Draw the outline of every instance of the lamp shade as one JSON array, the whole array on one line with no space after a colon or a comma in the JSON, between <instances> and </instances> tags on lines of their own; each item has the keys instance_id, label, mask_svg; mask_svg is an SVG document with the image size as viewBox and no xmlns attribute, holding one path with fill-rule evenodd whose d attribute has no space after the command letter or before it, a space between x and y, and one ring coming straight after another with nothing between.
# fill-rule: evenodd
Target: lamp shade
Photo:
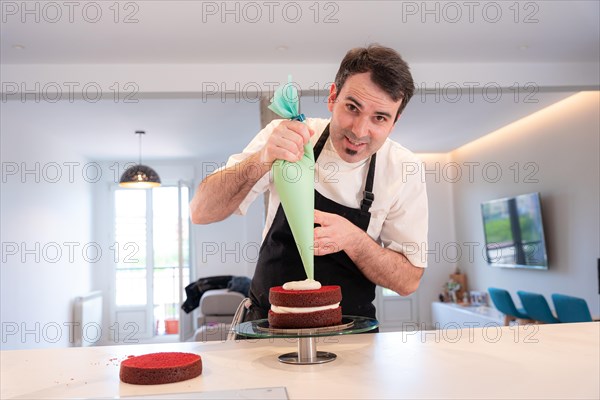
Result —
<instances>
[{"instance_id":1,"label":"lamp shade","mask_svg":"<svg viewBox=\"0 0 600 400\"><path fill-rule=\"evenodd\" d=\"M156 172L151 167L141 164L137 164L125 170L120 179L119 186L127 188L132 188L143 189L157 187L161 184L160 178Z\"/></svg>"}]
</instances>

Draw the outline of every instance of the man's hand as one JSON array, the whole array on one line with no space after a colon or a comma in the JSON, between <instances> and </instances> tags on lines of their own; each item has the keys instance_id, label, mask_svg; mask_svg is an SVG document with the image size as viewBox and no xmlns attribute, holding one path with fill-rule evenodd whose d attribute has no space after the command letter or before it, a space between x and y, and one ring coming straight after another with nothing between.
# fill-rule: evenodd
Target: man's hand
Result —
<instances>
[{"instance_id":1,"label":"man's hand","mask_svg":"<svg viewBox=\"0 0 600 400\"><path fill-rule=\"evenodd\" d=\"M407 296L415 291L419 285L424 268L413 266L403 254L385 248L370 238L367 234L344 217L338 215L315 210L315 223L321 225L314 229L314 256L320 256L337 252L343 250L361 271L371 282L390 289L403 296Z\"/></svg>"},{"instance_id":2,"label":"man's hand","mask_svg":"<svg viewBox=\"0 0 600 400\"><path fill-rule=\"evenodd\" d=\"M305 124L297 121L283 120L273 130L263 148L237 164L225 169L216 172L206 177L199 185L190 204L190 214L192 222L196 224L206 224L223 220L232 214L241 203L259 179L270 171L272 163L278 158L292 162L300 161L304 153L304 146L315 132Z\"/></svg>"},{"instance_id":3,"label":"man's hand","mask_svg":"<svg viewBox=\"0 0 600 400\"><path fill-rule=\"evenodd\" d=\"M315 223L321 226L314 228L314 254L317 256L329 254L344 250L351 246L363 232L355 225L342 216L317 210L315 210Z\"/></svg>"},{"instance_id":4,"label":"man's hand","mask_svg":"<svg viewBox=\"0 0 600 400\"><path fill-rule=\"evenodd\" d=\"M264 147L260 152L260 162L270 164L279 159L285 160L291 162L296 162L303 158L304 150L303 146L309 142L310 137L314 135L314 131L305 124L299 121L284 120L274 129Z\"/></svg>"}]
</instances>

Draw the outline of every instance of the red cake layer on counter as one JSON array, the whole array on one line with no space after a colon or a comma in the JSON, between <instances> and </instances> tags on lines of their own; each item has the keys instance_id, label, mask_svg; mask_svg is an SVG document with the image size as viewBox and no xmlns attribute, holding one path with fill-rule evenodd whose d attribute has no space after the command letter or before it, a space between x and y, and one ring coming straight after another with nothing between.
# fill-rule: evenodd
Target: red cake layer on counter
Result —
<instances>
[{"instance_id":1,"label":"red cake layer on counter","mask_svg":"<svg viewBox=\"0 0 600 400\"><path fill-rule=\"evenodd\" d=\"M190 353L174 352L161 352L148 354L129 358L121 362L120 369L120 379L126 383L144 385L163 384L183 381L197 377L202 373L202 361L199 355Z\"/></svg>"}]
</instances>

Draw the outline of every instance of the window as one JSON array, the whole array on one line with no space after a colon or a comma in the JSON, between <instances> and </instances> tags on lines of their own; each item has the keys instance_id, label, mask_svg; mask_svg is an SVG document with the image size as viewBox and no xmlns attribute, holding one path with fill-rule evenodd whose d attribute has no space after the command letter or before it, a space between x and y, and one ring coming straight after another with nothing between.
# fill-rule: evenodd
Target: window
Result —
<instances>
[{"instance_id":1,"label":"window","mask_svg":"<svg viewBox=\"0 0 600 400\"><path fill-rule=\"evenodd\" d=\"M146 192L141 190L117 189L115 193L115 258L117 262L116 297L116 306L122 306L141 305L146 304L147 299L146 270L147 263L146 256L147 231L146 214Z\"/></svg>"},{"instance_id":2,"label":"window","mask_svg":"<svg viewBox=\"0 0 600 400\"><path fill-rule=\"evenodd\" d=\"M172 322L179 320L179 311L182 298L182 287L190 281L190 264L189 215L188 211L189 191L188 186L162 186L148 190L116 189L114 193L115 207L115 247L118 251L116 259L115 290L115 303L117 310L138 310L148 314L143 320L152 321L152 334L177 333L172 327ZM180 276L180 262L182 267Z\"/></svg>"}]
</instances>

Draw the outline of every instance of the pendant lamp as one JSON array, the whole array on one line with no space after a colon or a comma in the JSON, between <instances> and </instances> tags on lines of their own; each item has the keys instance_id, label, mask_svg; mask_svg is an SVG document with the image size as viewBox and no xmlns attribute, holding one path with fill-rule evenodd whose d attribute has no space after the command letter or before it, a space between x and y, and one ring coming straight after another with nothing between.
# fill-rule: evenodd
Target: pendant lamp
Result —
<instances>
[{"instance_id":1,"label":"pendant lamp","mask_svg":"<svg viewBox=\"0 0 600 400\"><path fill-rule=\"evenodd\" d=\"M156 172L150 167L142 164L141 159L141 148L142 136L146 132L140 130L135 132L135 134L139 135L139 163L125 170L120 179L119 186L121 187L139 189L146 189L160 186L161 183L160 178Z\"/></svg>"}]
</instances>

